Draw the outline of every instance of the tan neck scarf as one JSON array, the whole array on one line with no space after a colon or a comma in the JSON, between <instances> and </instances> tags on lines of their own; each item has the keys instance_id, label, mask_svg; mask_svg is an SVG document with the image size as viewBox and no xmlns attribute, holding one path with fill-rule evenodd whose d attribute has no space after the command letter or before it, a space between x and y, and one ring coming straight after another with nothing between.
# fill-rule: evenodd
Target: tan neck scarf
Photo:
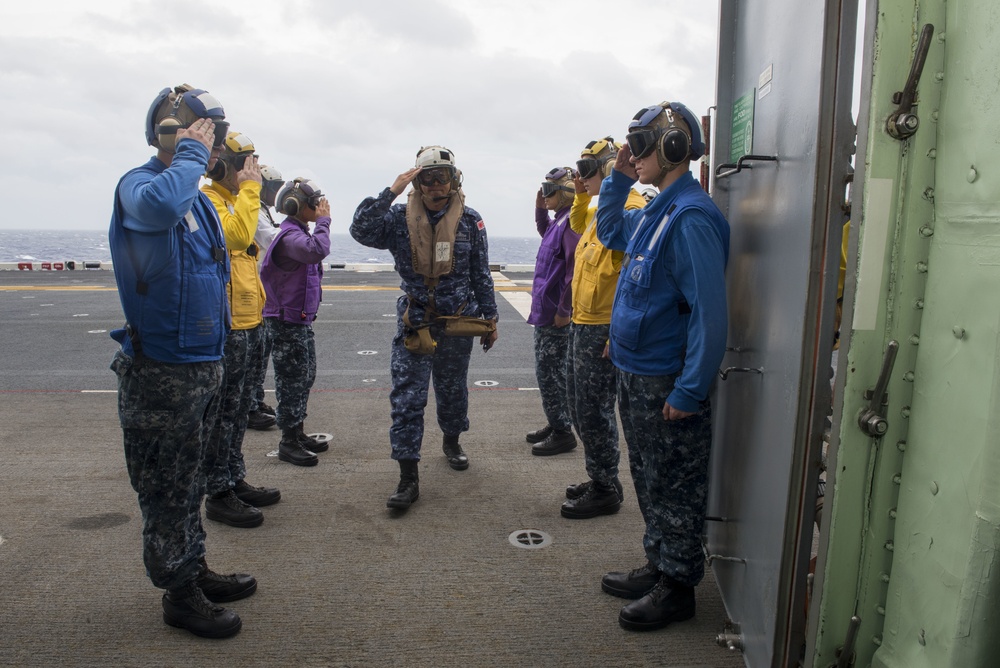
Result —
<instances>
[{"instance_id":1,"label":"tan neck scarf","mask_svg":"<svg viewBox=\"0 0 1000 668\"><path fill-rule=\"evenodd\" d=\"M464 212L464 193L459 189L451 193L445 214L437 223L432 225L418 189L414 188L408 195L406 214L406 221L409 233L414 271L424 277L426 285L435 285L440 277L451 273L455 262L454 245L458 224Z\"/></svg>"}]
</instances>

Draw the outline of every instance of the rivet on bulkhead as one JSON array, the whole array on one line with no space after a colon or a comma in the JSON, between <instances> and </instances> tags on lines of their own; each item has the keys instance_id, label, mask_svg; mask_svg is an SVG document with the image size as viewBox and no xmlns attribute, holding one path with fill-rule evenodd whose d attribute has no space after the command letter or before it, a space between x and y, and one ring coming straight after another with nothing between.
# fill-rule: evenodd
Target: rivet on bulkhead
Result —
<instances>
[{"instance_id":1,"label":"rivet on bulkhead","mask_svg":"<svg viewBox=\"0 0 1000 668\"><path fill-rule=\"evenodd\" d=\"M920 629L918 636L918 642L921 646L925 646L926 644L925 630L924 629Z\"/></svg>"},{"instance_id":2,"label":"rivet on bulkhead","mask_svg":"<svg viewBox=\"0 0 1000 668\"><path fill-rule=\"evenodd\" d=\"M921 261L916 263L916 270L920 273L927 273L928 269L928 263Z\"/></svg>"},{"instance_id":3,"label":"rivet on bulkhead","mask_svg":"<svg viewBox=\"0 0 1000 668\"><path fill-rule=\"evenodd\" d=\"M966 175L966 179L968 183L972 184L977 180L978 176L978 172L975 166L970 166L970 168Z\"/></svg>"},{"instance_id":4,"label":"rivet on bulkhead","mask_svg":"<svg viewBox=\"0 0 1000 668\"><path fill-rule=\"evenodd\" d=\"M928 225L924 225L918 230L922 237L929 238L934 235L934 229Z\"/></svg>"},{"instance_id":5,"label":"rivet on bulkhead","mask_svg":"<svg viewBox=\"0 0 1000 668\"><path fill-rule=\"evenodd\" d=\"M954 336L958 339L962 339L965 337L966 331L962 326L955 325L952 330Z\"/></svg>"},{"instance_id":6,"label":"rivet on bulkhead","mask_svg":"<svg viewBox=\"0 0 1000 668\"><path fill-rule=\"evenodd\" d=\"M892 540L886 542L884 546L886 550L890 551L894 551L894 544Z\"/></svg>"},{"instance_id":7,"label":"rivet on bulkhead","mask_svg":"<svg viewBox=\"0 0 1000 668\"><path fill-rule=\"evenodd\" d=\"M943 72L938 71L935 75L935 81L940 82L944 80L945 76L944 72Z\"/></svg>"},{"instance_id":8,"label":"rivet on bulkhead","mask_svg":"<svg viewBox=\"0 0 1000 668\"><path fill-rule=\"evenodd\" d=\"M911 371L904 373L903 378L903 380L909 382L913 382L915 377L915 374Z\"/></svg>"},{"instance_id":9,"label":"rivet on bulkhead","mask_svg":"<svg viewBox=\"0 0 1000 668\"><path fill-rule=\"evenodd\" d=\"M919 299L915 300L913 305L915 309L920 310L924 309L924 303L923 299Z\"/></svg>"},{"instance_id":10,"label":"rivet on bulkhead","mask_svg":"<svg viewBox=\"0 0 1000 668\"><path fill-rule=\"evenodd\" d=\"M919 345L920 341L920 336L915 334L910 337L909 338L909 342L913 345Z\"/></svg>"},{"instance_id":11,"label":"rivet on bulkhead","mask_svg":"<svg viewBox=\"0 0 1000 668\"><path fill-rule=\"evenodd\" d=\"M923 192L922 196L927 200L933 200L935 192L934 188L928 187Z\"/></svg>"},{"instance_id":12,"label":"rivet on bulkhead","mask_svg":"<svg viewBox=\"0 0 1000 668\"><path fill-rule=\"evenodd\" d=\"M911 414L911 410L909 406L904 406L906 407L902 407L900 411L900 415L904 418L908 418Z\"/></svg>"},{"instance_id":13,"label":"rivet on bulkhead","mask_svg":"<svg viewBox=\"0 0 1000 668\"><path fill-rule=\"evenodd\" d=\"M902 441L898 441L896 445L897 449L901 452L905 452L906 451L907 443L905 440L900 440Z\"/></svg>"},{"instance_id":14,"label":"rivet on bulkhead","mask_svg":"<svg viewBox=\"0 0 1000 668\"><path fill-rule=\"evenodd\" d=\"M938 483L935 481L931 481L930 486L930 488L932 495L936 495L939 493L940 489Z\"/></svg>"},{"instance_id":15,"label":"rivet on bulkhead","mask_svg":"<svg viewBox=\"0 0 1000 668\"><path fill-rule=\"evenodd\" d=\"M927 153L927 157L931 159L936 159L936 149L932 148L933 149L929 149Z\"/></svg>"}]
</instances>

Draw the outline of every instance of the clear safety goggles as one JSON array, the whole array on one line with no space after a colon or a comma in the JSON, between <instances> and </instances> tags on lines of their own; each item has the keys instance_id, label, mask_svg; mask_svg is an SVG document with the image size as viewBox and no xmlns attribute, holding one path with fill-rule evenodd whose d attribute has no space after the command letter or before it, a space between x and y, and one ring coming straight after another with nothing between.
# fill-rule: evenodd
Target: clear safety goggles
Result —
<instances>
[{"instance_id":1,"label":"clear safety goggles","mask_svg":"<svg viewBox=\"0 0 1000 668\"><path fill-rule=\"evenodd\" d=\"M442 184L450 183L454 178L454 170L449 167L435 167L422 170L417 177L419 184L425 186L430 186L436 184Z\"/></svg>"}]
</instances>

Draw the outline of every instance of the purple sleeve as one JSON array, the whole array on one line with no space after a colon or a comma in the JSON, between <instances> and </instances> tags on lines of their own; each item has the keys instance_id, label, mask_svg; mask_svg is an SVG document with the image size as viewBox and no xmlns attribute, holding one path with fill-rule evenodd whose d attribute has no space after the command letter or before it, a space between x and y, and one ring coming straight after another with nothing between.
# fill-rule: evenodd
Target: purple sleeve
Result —
<instances>
[{"instance_id":1,"label":"purple sleeve","mask_svg":"<svg viewBox=\"0 0 1000 668\"><path fill-rule=\"evenodd\" d=\"M564 275L561 295L557 312L558 316L569 317L572 313L572 284L575 266L575 250L582 235L572 230L567 220L561 242L566 264Z\"/></svg>"},{"instance_id":2,"label":"purple sleeve","mask_svg":"<svg viewBox=\"0 0 1000 668\"><path fill-rule=\"evenodd\" d=\"M536 228L540 236L544 236L546 231L551 223L551 221L547 210L543 208L537 208L536 206L535 213Z\"/></svg>"},{"instance_id":3,"label":"purple sleeve","mask_svg":"<svg viewBox=\"0 0 1000 668\"><path fill-rule=\"evenodd\" d=\"M280 253L285 257L304 264L317 264L321 262L329 255L330 247L329 228L332 221L329 217L324 216L319 218L316 223L315 229L312 235L303 232L291 231L280 240Z\"/></svg>"}]
</instances>

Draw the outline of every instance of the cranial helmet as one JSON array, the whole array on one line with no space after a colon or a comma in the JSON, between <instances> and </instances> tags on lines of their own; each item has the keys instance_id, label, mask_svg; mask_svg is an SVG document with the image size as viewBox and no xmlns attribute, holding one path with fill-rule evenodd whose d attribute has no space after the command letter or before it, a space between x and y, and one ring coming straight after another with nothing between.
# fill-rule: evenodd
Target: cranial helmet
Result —
<instances>
[{"instance_id":1,"label":"cranial helmet","mask_svg":"<svg viewBox=\"0 0 1000 668\"><path fill-rule=\"evenodd\" d=\"M147 113L145 132L146 138L149 145L170 153L174 152L176 144L176 134L178 130L186 128L199 119L210 118L215 122L215 146L220 146L225 139L229 124L224 121L225 113L221 103L207 91L194 88L186 83L174 88L164 88L153 101Z\"/></svg>"},{"instance_id":2,"label":"cranial helmet","mask_svg":"<svg viewBox=\"0 0 1000 668\"><path fill-rule=\"evenodd\" d=\"M600 172L604 178L610 174L620 146L610 136L589 142L581 152L581 159L576 162L581 179L589 179Z\"/></svg>"},{"instance_id":3,"label":"cranial helmet","mask_svg":"<svg viewBox=\"0 0 1000 668\"><path fill-rule=\"evenodd\" d=\"M461 173L456 167L453 152L445 147L434 145L420 148L416 154L415 167L423 168L417 179L417 183L421 185L430 185L434 180L443 183L442 178L434 178L434 174L450 179L453 191L461 187Z\"/></svg>"},{"instance_id":4,"label":"cranial helmet","mask_svg":"<svg viewBox=\"0 0 1000 668\"><path fill-rule=\"evenodd\" d=\"M541 185L541 190L542 196L546 198L554 196L557 198L557 202L556 211L572 204L575 194L575 189L573 181L576 174L571 167L557 167L549 171Z\"/></svg>"},{"instance_id":5,"label":"cranial helmet","mask_svg":"<svg viewBox=\"0 0 1000 668\"><path fill-rule=\"evenodd\" d=\"M261 193L260 197L262 202L270 206L274 206L276 201L276 196L278 192L284 184L283 178L280 172L274 167L266 165L260 165L260 170L262 182Z\"/></svg>"},{"instance_id":6,"label":"cranial helmet","mask_svg":"<svg viewBox=\"0 0 1000 668\"><path fill-rule=\"evenodd\" d=\"M303 207L317 208L320 201L324 196L319 186L313 181L297 176L295 179L286 183L277 194L276 207L280 212L290 216L297 216Z\"/></svg>"},{"instance_id":7,"label":"cranial helmet","mask_svg":"<svg viewBox=\"0 0 1000 668\"><path fill-rule=\"evenodd\" d=\"M704 154L705 148L701 135L700 125L692 112L683 104L676 102L661 102L660 104L647 107L637 112L630 124L627 139L632 154L639 159L656 150L658 162L664 174L688 159L696 160Z\"/></svg>"},{"instance_id":8,"label":"cranial helmet","mask_svg":"<svg viewBox=\"0 0 1000 668\"><path fill-rule=\"evenodd\" d=\"M255 149L253 142L245 135L239 132L233 131L227 134L223 145L223 149L219 159L211 170L207 173L208 177L215 181L220 181L244 168L246 159L254 155Z\"/></svg>"}]
</instances>

